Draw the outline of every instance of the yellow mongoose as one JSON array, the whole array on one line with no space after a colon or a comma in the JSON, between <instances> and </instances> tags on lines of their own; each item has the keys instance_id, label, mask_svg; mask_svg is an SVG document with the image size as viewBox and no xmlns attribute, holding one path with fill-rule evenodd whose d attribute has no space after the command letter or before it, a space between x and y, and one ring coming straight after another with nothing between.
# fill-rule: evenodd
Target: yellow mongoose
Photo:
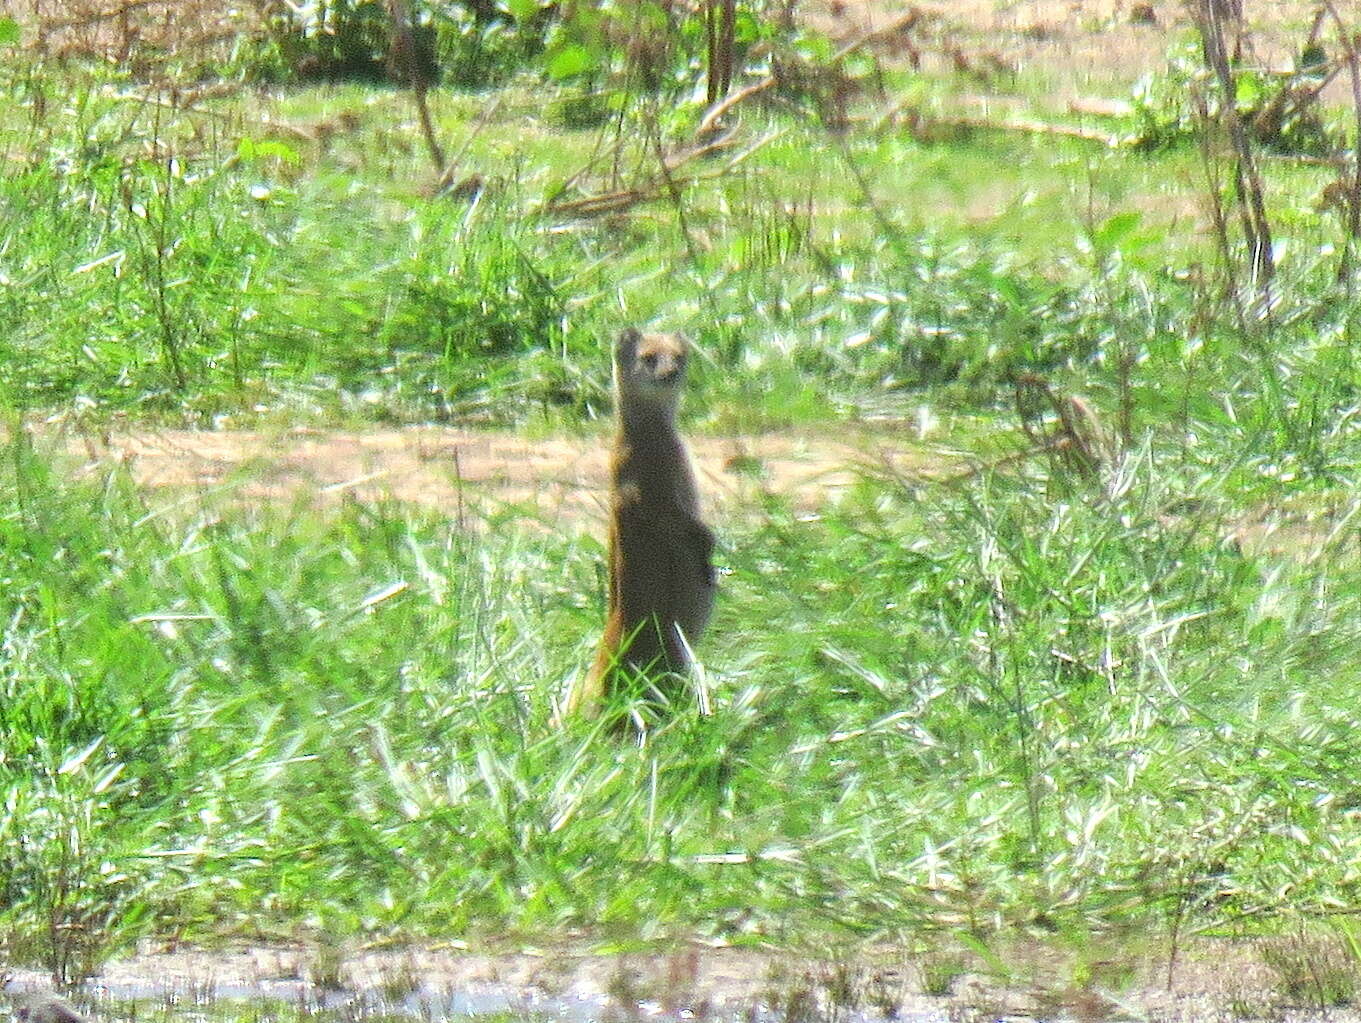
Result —
<instances>
[{"instance_id":1,"label":"yellow mongoose","mask_svg":"<svg viewBox=\"0 0 1361 1023\"><path fill-rule=\"evenodd\" d=\"M15 995L13 1014L20 1023L85 1023L83 1017L64 1000L56 996L38 993Z\"/></svg>"},{"instance_id":2,"label":"yellow mongoose","mask_svg":"<svg viewBox=\"0 0 1361 1023\"><path fill-rule=\"evenodd\" d=\"M604 635L593 667L568 697L567 710L594 716L627 678L642 671L657 680L683 671L692 661L691 650L708 623L714 600L713 535L700 519L697 487L687 451L676 429L676 417L690 343L680 334L644 334L630 327L619 334L614 350L614 374L618 428L611 456L608 612Z\"/></svg>"}]
</instances>

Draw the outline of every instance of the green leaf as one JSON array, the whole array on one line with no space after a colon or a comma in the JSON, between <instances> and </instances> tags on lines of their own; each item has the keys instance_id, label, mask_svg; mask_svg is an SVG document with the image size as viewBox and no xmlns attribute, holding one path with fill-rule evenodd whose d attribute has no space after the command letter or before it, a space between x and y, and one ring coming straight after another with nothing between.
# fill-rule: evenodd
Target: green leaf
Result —
<instances>
[{"instance_id":1,"label":"green leaf","mask_svg":"<svg viewBox=\"0 0 1361 1023\"><path fill-rule=\"evenodd\" d=\"M58 774L65 775L76 773L82 768L91 755L99 749L104 743L104 737L100 736L79 752L69 757L58 769Z\"/></svg>"},{"instance_id":2,"label":"green leaf","mask_svg":"<svg viewBox=\"0 0 1361 1023\"><path fill-rule=\"evenodd\" d=\"M540 8L538 0L506 0L505 7L518 23L524 23L535 17L538 13Z\"/></svg>"},{"instance_id":3,"label":"green leaf","mask_svg":"<svg viewBox=\"0 0 1361 1023\"><path fill-rule=\"evenodd\" d=\"M1300 54L1296 62L1297 71L1315 72L1326 68L1328 61L1327 51L1320 45L1315 43L1305 47Z\"/></svg>"},{"instance_id":4,"label":"green leaf","mask_svg":"<svg viewBox=\"0 0 1361 1023\"><path fill-rule=\"evenodd\" d=\"M16 20L12 18L0 18L0 45L9 45L18 43L21 38L21 34L19 26Z\"/></svg>"},{"instance_id":5,"label":"green leaf","mask_svg":"<svg viewBox=\"0 0 1361 1023\"><path fill-rule=\"evenodd\" d=\"M282 141L274 139L255 140L244 136L237 145L237 158L246 162L272 157L286 164L295 166L301 163L299 152Z\"/></svg>"},{"instance_id":6,"label":"green leaf","mask_svg":"<svg viewBox=\"0 0 1361 1023\"><path fill-rule=\"evenodd\" d=\"M551 57L548 62L546 69L549 76L560 80L584 73L593 69L597 66L596 56L583 46L577 45L569 45Z\"/></svg>"},{"instance_id":7,"label":"green leaf","mask_svg":"<svg viewBox=\"0 0 1361 1023\"><path fill-rule=\"evenodd\" d=\"M1110 250L1115 248L1141 224L1141 214L1136 211L1125 211L1109 217L1097 227L1092 236L1092 245L1099 250Z\"/></svg>"},{"instance_id":8,"label":"green leaf","mask_svg":"<svg viewBox=\"0 0 1361 1023\"><path fill-rule=\"evenodd\" d=\"M737 13L734 25L734 41L739 45L751 45L759 41L761 34L760 21L749 11L740 9Z\"/></svg>"},{"instance_id":9,"label":"green leaf","mask_svg":"<svg viewBox=\"0 0 1361 1023\"><path fill-rule=\"evenodd\" d=\"M821 36L808 35L797 39L795 44L799 54L810 61L821 62L829 61L834 54L833 46L830 40Z\"/></svg>"},{"instance_id":10,"label":"green leaf","mask_svg":"<svg viewBox=\"0 0 1361 1023\"><path fill-rule=\"evenodd\" d=\"M1235 100L1238 107L1244 109L1256 109L1263 95L1263 85L1261 79L1256 74L1244 73L1239 75L1235 88Z\"/></svg>"}]
</instances>

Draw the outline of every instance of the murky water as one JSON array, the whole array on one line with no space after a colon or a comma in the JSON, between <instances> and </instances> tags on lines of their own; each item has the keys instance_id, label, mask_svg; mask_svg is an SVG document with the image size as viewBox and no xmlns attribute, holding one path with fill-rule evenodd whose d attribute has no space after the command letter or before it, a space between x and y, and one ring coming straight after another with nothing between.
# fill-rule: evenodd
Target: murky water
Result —
<instances>
[{"instance_id":1,"label":"murky water","mask_svg":"<svg viewBox=\"0 0 1361 1023\"><path fill-rule=\"evenodd\" d=\"M1186 943L1173 964L1152 944L1140 956L1115 954L1095 961L1088 952L1079 984L1072 959L1041 943L1014 943L1003 950L1006 976L970 971L967 957L947 950L934 955L878 947L856 954L801 955L782 949L680 944L670 951L600 953L570 945L481 953L453 941L437 946L350 948L278 943L203 949L154 947L111 962L71 1000L96 1023L544 1023L992 1023L996 1021L1175 1020L1179 1023L1213 1023L1249 1017L1292 1023L1361 1023L1361 1005L1317 1009L1283 997L1280 974L1264 966L1258 940L1214 938ZM10 992L50 991L45 973L10 969L0 961L0 978L11 975ZM4 994L0 992L0 1023L11 1023Z\"/></svg>"},{"instance_id":2,"label":"murky water","mask_svg":"<svg viewBox=\"0 0 1361 1023\"><path fill-rule=\"evenodd\" d=\"M942 1008L901 1010L888 1017L878 1012L823 1006L810 1002L778 1011L759 1001L704 998L693 1001L639 999L634 1001L595 992L549 994L536 988L480 983L438 990L423 986L398 998L379 989L325 990L303 979L219 980L206 976L188 983L160 984L147 980L92 980L71 998L75 1006L101 1020L137 1019L164 1013L177 1019L210 1023L249 1016L259 1020L294 1017L322 1023L343 1023L388 1017L406 1017L427 1023L484 1018L575 1023L761 1023L884 1023L887 1017L899 1023L946 1023L950 1015ZM6 992L21 993L48 991L51 987L39 974L19 973L10 983Z\"/></svg>"}]
</instances>

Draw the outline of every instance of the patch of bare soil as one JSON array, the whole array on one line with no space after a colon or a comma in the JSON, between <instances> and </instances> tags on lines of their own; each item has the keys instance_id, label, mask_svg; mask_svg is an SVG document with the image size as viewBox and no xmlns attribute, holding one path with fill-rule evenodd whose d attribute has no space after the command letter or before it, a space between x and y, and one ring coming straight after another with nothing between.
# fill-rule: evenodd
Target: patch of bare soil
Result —
<instances>
[{"instance_id":1,"label":"patch of bare soil","mask_svg":"<svg viewBox=\"0 0 1361 1023\"><path fill-rule=\"evenodd\" d=\"M916 54L923 67L963 72L1004 91L1008 73L1038 71L1051 75L1055 90L1052 99L1056 107L1068 107L1104 85L1132 82L1146 72L1162 69L1169 46L1191 27L1187 4L1180 0L811 0L800 6L801 15L815 27L843 40L900 23L906 16L916 15L895 46L891 33L877 49L891 58ZM1251 46L1250 59L1268 67L1288 66L1302 42L1318 5L1314 0L1277 0L1243 5Z\"/></svg>"},{"instance_id":2,"label":"patch of bare soil","mask_svg":"<svg viewBox=\"0 0 1361 1023\"><path fill-rule=\"evenodd\" d=\"M606 513L608 436L529 440L516 435L424 426L401 429L328 432L308 429L205 432L166 430L70 438L61 443L69 455L81 461L80 473L100 473L117 464L125 467L139 484L151 489L235 494L253 500L306 501L395 499L437 508L460 523L507 512L553 525L595 525ZM719 519L770 495L789 502L794 509L807 512L839 499L866 467L888 467L909 476L939 473L950 461L927 451L904 426L898 435L847 432L840 436L768 434L748 437L691 439L691 447L706 502Z\"/></svg>"},{"instance_id":3,"label":"patch of bare soil","mask_svg":"<svg viewBox=\"0 0 1361 1023\"><path fill-rule=\"evenodd\" d=\"M48 437L38 440L73 461L76 475L94 476L121 466L141 488L174 504L196 494L210 500L311 504L319 508L351 498L363 501L395 500L437 510L461 528L475 528L480 521L514 519L549 529L600 532L607 512L608 435L528 439L516 434L424 426L399 429L333 431L299 428L274 431L143 430L102 436ZM919 440L908 423L889 429L844 429L834 437L822 432L691 438L690 444L709 515L718 523L741 520L774 500L802 515L835 506L865 475L925 482L966 475L979 461ZM1351 505L1266 507L1222 527L1247 551L1257 555L1319 556Z\"/></svg>"}]
</instances>

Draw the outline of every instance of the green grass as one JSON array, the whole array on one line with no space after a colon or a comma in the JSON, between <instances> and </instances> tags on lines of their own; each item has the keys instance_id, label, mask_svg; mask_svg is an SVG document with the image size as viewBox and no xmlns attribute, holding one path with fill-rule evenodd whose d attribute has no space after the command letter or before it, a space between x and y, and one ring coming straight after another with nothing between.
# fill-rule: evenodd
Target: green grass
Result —
<instances>
[{"instance_id":1,"label":"green grass","mask_svg":"<svg viewBox=\"0 0 1361 1023\"><path fill-rule=\"evenodd\" d=\"M1243 316L1225 296L1213 241L1196 230L1204 166L1192 148L1142 155L1040 136L975 131L937 142L904 131L834 137L785 105L744 111L741 142L777 136L736 168L629 211L583 221L541 212L546 199L625 187L653 165L645 133L655 117L670 144L688 139L693 112L629 107L618 128L564 131L542 83L515 82L498 96L436 98L443 134L469 142L463 166L488 182L476 203L433 197L402 95L344 89L234 98L186 115L120 95L120 79L14 71L22 100L0 122L0 395L10 416L149 423L456 421L568 428L608 412L606 340L624 322L687 328L699 343L688 425L725 432L885 417L903 423L923 404L972 425L949 438L998 464L945 485L867 478L845 502L811 517L772 501L720 526L729 574L705 647L718 713L682 708L636 748L579 723L552 725L555 700L587 659L603 613L598 541L550 535L509 515L459 535L446 517L391 503L313 505L142 493L120 474L75 483L15 427L0 472L0 944L73 976L137 935L578 935L621 943L699 934L732 942L885 939L911 933L960 933L1234 930L1351 905L1361 860L1355 748L1361 583L1352 501L1358 478L1356 299L1336 282L1338 223L1312 207L1321 172L1282 163L1268 173L1283 255L1271 317ZM1088 394L1112 423L1129 410L1129 448L1100 485L1048 477L1033 461L1013 461L1012 379L1023 370ZM276 122L309 130L350 110L359 121L322 148ZM1283 525L1285 551L1243 538L1263 523ZM620 135L619 154L572 177Z\"/></svg>"},{"instance_id":2,"label":"green grass","mask_svg":"<svg viewBox=\"0 0 1361 1023\"><path fill-rule=\"evenodd\" d=\"M187 113L139 103L129 82L76 76L44 80L44 106L17 106L1 129L12 161L0 184L0 224L11 242L0 257L0 385L13 408L224 425L259 418L573 423L606 407L606 339L626 321L683 327L696 336L708 367L692 412L728 422L736 409L756 428L836 413L913 407L926 387L978 408L1005 401L1014 371L1055 372L1086 390L1109 386L1113 343L1127 346L1139 411L1169 394L1187 406L1212 406L1259 383L1258 365L1242 365L1243 340L1212 294L1210 240L1197 233L1204 174L1192 149L1145 156L1052 137L980 132L934 142L900 129L836 140L809 119L753 106L744 117L739 147L771 132L774 139L725 175L715 159L684 168L712 175L684 189L679 210L664 198L622 214L581 220L538 212L548 198L619 189L655 172L644 103L628 107L624 127L569 131L554 123L542 84L515 83L498 95L435 97L443 136L468 143L460 166L488 183L477 203L428 197L434 178L408 125L412 111L401 94L345 88L224 100ZM1284 316L1268 343L1286 359L1310 352L1320 318L1344 340L1351 336L1352 309L1331 304L1333 259L1317 255L1338 224L1311 206L1325 176L1314 167L1272 166L1272 193L1285 240ZM662 124L667 145L681 146L692 126L677 112ZM1199 363L1190 374L1179 338L1195 346ZM1150 410L1135 433L1164 420Z\"/></svg>"},{"instance_id":3,"label":"green grass","mask_svg":"<svg viewBox=\"0 0 1361 1023\"><path fill-rule=\"evenodd\" d=\"M730 941L882 938L926 930L988 934L995 926L1095 931L1125 925L1223 928L1268 914L1321 912L1347 898L1360 852L1354 818L1361 566L1345 541L1312 562L1245 554L1231 538L1221 482L1171 456L1131 461L1121 491L1108 499L1056 502L1027 481L995 477L915 495L893 480L868 481L845 507L810 520L771 506L758 524L728 534L723 599L706 647L718 712L707 719L684 707L641 747L613 742L585 723L552 727L554 701L585 660L601 615L597 544L510 526L455 536L448 521L392 504L247 508L228 497L198 508L157 508L120 477L68 484L22 444L10 445L0 480L7 624L1 682L4 923L14 936L78 932L100 949L161 928L201 939L226 932L433 935L576 934L661 940L696 933Z\"/></svg>"}]
</instances>

